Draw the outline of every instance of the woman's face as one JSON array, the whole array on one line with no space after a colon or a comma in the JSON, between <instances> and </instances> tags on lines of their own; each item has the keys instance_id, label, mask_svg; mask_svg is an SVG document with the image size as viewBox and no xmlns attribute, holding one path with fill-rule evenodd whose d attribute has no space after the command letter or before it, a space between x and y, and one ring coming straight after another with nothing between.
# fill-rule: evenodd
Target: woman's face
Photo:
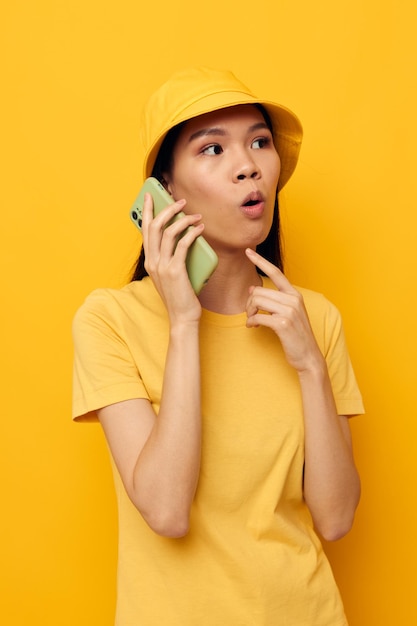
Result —
<instances>
[{"instance_id":1,"label":"woman's face","mask_svg":"<svg viewBox=\"0 0 417 626\"><path fill-rule=\"evenodd\" d=\"M202 115L185 124L174 147L172 170L164 175L170 193L176 200L184 198L188 201L184 210L188 213L200 213L205 226L204 236L218 252L239 248L254 247L263 241L268 234L272 223L278 180L280 172L280 159L273 143L272 135L261 112L253 105L241 105Z\"/></svg>"}]
</instances>

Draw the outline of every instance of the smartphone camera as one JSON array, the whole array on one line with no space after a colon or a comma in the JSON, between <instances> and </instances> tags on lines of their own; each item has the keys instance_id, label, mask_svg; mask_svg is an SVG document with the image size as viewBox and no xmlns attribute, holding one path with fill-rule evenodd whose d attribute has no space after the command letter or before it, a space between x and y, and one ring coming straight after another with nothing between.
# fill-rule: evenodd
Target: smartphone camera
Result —
<instances>
[{"instance_id":1,"label":"smartphone camera","mask_svg":"<svg viewBox=\"0 0 417 626\"><path fill-rule=\"evenodd\" d=\"M137 222L138 225L141 229L142 223L142 219L140 219L138 213L134 210L132 210L131 214L132 218L135 222Z\"/></svg>"}]
</instances>

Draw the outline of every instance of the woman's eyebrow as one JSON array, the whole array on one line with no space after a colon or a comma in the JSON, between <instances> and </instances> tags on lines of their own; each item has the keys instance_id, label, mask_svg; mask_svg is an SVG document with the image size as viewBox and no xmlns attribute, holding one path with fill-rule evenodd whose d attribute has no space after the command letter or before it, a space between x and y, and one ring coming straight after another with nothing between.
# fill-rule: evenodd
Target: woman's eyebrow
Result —
<instances>
[{"instance_id":1,"label":"woman's eyebrow","mask_svg":"<svg viewBox=\"0 0 417 626\"><path fill-rule=\"evenodd\" d=\"M227 133L224 129L217 127L210 127L206 128L203 128L197 131L190 136L188 141L190 142L203 136L212 135L218 135L223 136L227 135Z\"/></svg>"},{"instance_id":2,"label":"woman's eyebrow","mask_svg":"<svg viewBox=\"0 0 417 626\"><path fill-rule=\"evenodd\" d=\"M220 136L225 136L229 133L224 128L218 127L208 127L200 129L194 133L190 136L188 141L189 143L198 138L205 136L215 135ZM264 122L257 122L249 127L247 132L249 134L258 130L269 130L268 125Z\"/></svg>"},{"instance_id":3,"label":"woman's eyebrow","mask_svg":"<svg viewBox=\"0 0 417 626\"><path fill-rule=\"evenodd\" d=\"M250 127L248 130L249 133L251 133L258 130L270 130L266 122L258 122Z\"/></svg>"}]
</instances>

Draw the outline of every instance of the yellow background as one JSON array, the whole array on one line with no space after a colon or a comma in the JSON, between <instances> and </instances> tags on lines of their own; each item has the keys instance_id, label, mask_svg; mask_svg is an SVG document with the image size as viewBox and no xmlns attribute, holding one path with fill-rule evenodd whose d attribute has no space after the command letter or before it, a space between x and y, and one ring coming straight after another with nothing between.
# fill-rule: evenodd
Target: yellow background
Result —
<instances>
[{"instance_id":1,"label":"yellow background","mask_svg":"<svg viewBox=\"0 0 417 626\"><path fill-rule=\"evenodd\" d=\"M176 2L57 0L15 0L2 9L1 139L1 264L2 268L1 341L2 383L0 457L2 477L0 531L1 542L0 621L8 626L111 626L115 596L116 512L106 447L99 426L70 423L72 347L69 327L75 310L93 287L123 285L140 244L126 214L138 190L138 116L146 95L177 69L194 63L230 68L257 92L264 92L296 111L304 124L305 140L297 173L282 195L288 274L294 282L326 293L340 308L368 414L352 422L357 459L363 482L363 497L353 532L342 541L327 547L344 599L351 626L411 625L417 622L415 596L416 530L416 272L417 224L416 189L416 10L411 0L311 0Z\"/></svg>"}]
</instances>

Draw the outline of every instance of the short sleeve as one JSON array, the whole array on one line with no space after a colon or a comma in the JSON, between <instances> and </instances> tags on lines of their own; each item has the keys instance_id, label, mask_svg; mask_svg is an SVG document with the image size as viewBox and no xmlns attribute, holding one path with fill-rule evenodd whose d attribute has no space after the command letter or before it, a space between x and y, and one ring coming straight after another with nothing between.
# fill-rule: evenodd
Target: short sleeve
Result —
<instances>
[{"instance_id":1,"label":"short sleeve","mask_svg":"<svg viewBox=\"0 0 417 626\"><path fill-rule=\"evenodd\" d=\"M327 301L327 308L324 320L324 354L327 364L337 409L339 415L343 415L352 416L365 413L361 394L357 382L350 358L346 342L342 319L338 310L331 302Z\"/></svg>"},{"instance_id":2,"label":"short sleeve","mask_svg":"<svg viewBox=\"0 0 417 626\"><path fill-rule=\"evenodd\" d=\"M105 406L133 398L148 398L148 395L128 346L121 333L117 316L112 311L111 300L105 290L97 290L90 295L75 315L72 325L74 348L73 383L73 419L83 421L92 421L97 419L95 411Z\"/></svg>"}]
</instances>

